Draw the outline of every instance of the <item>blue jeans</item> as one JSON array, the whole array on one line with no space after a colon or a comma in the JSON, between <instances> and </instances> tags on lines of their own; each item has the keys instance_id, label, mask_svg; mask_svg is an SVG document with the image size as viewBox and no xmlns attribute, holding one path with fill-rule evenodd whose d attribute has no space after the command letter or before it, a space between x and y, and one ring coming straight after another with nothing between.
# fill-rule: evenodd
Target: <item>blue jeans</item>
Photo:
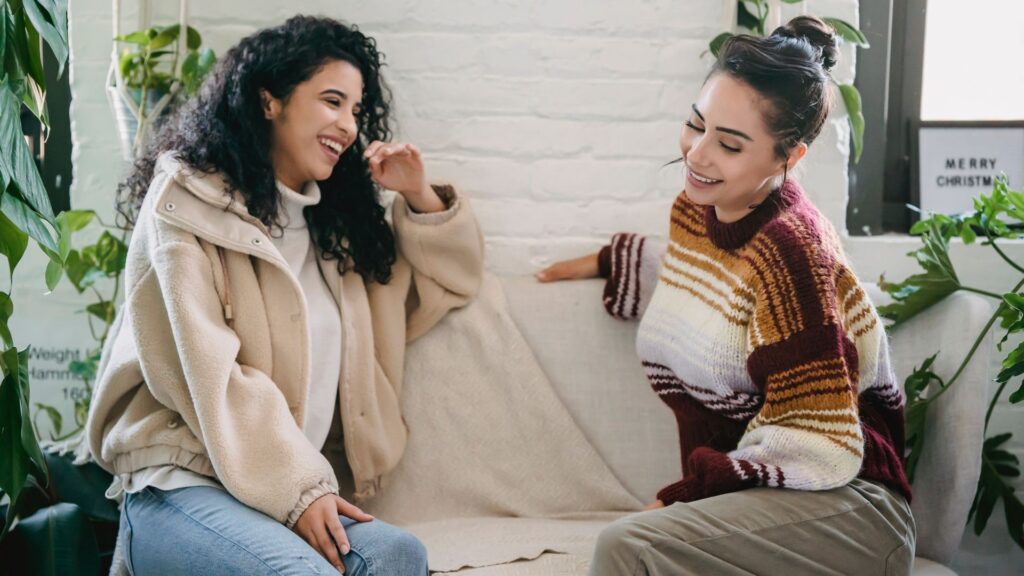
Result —
<instances>
[{"instance_id":1,"label":"blue jeans","mask_svg":"<svg viewBox=\"0 0 1024 576\"><path fill-rule=\"evenodd\" d=\"M133 494L125 494L120 527L126 562L135 576L177 575L279 575L338 574L337 570L302 538L272 518L241 503L224 490L204 485L165 491L151 487ZM378 519L363 524L340 516L351 546L350 552L342 558L349 576L425 576L427 572L427 552L416 537Z\"/></svg>"}]
</instances>

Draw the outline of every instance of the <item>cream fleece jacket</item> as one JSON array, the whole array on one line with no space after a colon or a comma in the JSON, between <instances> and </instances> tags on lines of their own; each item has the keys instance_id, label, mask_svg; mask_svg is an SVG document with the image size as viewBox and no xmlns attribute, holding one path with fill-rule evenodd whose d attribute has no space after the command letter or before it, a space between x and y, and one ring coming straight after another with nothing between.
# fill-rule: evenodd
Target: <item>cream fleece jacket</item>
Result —
<instances>
[{"instance_id":1,"label":"cream fleece jacket","mask_svg":"<svg viewBox=\"0 0 1024 576\"><path fill-rule=\"evenodd\" d=\"M194 171L167 154L161 157L134 230L125 271L125 301L103 351L87 425L89 448L96 461L114 475L169 463L217 479L234 497L290 527L319 496L337 491L338 482L328 461L303 435L310 369L306 306L300 286L261 222L249 215L239 194L230 199L223 176ZM450 198L450 218L415 217L399 195L392 210L398 255L389 284L368 283L348 266L342 275L334 261L320 262L326 281L341 310L344 347L338 393L345 448L359 500L371 497L378 491L381 476L394 468L404 451L407 433L399 405L406 343L427 331L448 311L472 301L482 280L483 242L477 223L465 198Z\"/></svg>"}]
</instances>

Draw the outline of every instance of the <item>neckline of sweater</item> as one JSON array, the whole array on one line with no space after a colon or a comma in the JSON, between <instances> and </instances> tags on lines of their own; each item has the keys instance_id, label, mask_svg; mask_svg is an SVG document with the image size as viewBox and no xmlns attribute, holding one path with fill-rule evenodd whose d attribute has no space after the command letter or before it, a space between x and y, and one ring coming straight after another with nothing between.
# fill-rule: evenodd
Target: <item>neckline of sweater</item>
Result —
<instances>
[{"instance_id":1,"label":"neckline of sweater","mask_svg":"<svg viewBox=\"0 0 1024 576\"><path fill-rule=\"evenodd\" d=\"M277 181L277 189L279 193L279 209L283 217L282 228L286 230L305 229L307 225L303 212L306 207L317 205L321 199L321 192L318 185L314 180L305 184L301 193L292 189L281 182Z\"/></svg>"},{"instance_id":2,"label":"neckline of sweater","mask_svg":"<svg viewBox=\"0 0 1024 576\"><path fill-rule=\"evenodd\" d=\"M724 223L718 220L713 206L704 206L704 223L710 240L718 247L725 250L734 250L743 246L766 224L799 202L804 198L803 190L795 180L788 180L777 190L772 192L766 200L749 214L737 221L729 223Z\"/></svg>"}]
</instances>

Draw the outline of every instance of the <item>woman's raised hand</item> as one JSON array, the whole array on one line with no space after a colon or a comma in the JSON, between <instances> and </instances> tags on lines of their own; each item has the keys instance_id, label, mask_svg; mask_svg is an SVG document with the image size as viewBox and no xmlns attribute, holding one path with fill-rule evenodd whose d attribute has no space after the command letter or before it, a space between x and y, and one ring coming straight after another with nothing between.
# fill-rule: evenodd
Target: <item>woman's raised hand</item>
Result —
<instances>
[{"instance_id":1,"label":"woman's raised hand","mask_svg":"<svg viewBox=\"0 0 1024 576\"><path fill-rule=\"evenodd\" d=\"M335 494L325 494L309 505L292 528L299 535L342 573L346 571L341 557L349 553L350 545L347 536L339 518L339 514L360 522L372 521L373 517Z\"/></svg>"},{"instance_id":2,"label":"woman's raised hand","mask_svg":"<svg viewBox=\"0 0 1024 576\"><path fill-rule=\"evenodd\" d=\"M445 209L444 204L427 184L423 160L419 148L411 143L389 143L374 141L364 150L364 156L367 160L373 180L382 187L400 193L416 212L437 212Z\"/></svg>"},{"instance_id":3,"label":"woman's raised hand","mask_svg":"<svg viewBox=\"0 0 1024 576\"><path fill-rule=\"evenodd\" d=\"M579 258L557 262L539 272L535 276L539 282L550 282L562 280L595 278L599 275L598 258L598 253L594 253Z\"/></svg>"}]
</instances>

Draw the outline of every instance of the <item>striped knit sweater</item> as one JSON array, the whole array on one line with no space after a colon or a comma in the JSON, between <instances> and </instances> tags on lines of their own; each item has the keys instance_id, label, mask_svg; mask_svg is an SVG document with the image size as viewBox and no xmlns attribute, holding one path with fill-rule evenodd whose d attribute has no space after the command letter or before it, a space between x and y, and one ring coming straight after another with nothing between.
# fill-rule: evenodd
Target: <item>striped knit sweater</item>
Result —
<instances>
[{"instance_id":1,"label":"striped knit sweater","mask_svg":"<svg viewBox=\"0 0 1024 576\"><path fill-rule=\"evenodd\" d=\"M878 314L847 264L833 229L792 180L748 216L730 225L718 222L713 208L696 205L682 192L672 208L668 246L633 234L617 234L599 256L601 271L608 278L603 301L608 312L619 318L641 318L636 347L653 389L676 414L683 461L683 478L657 493L663 503L687 502L752 487L824 490L843 486L856 477L879 481L911 498L903 466L903 395L890 366L887 341Z\"/></svg>"}]
</instances>

